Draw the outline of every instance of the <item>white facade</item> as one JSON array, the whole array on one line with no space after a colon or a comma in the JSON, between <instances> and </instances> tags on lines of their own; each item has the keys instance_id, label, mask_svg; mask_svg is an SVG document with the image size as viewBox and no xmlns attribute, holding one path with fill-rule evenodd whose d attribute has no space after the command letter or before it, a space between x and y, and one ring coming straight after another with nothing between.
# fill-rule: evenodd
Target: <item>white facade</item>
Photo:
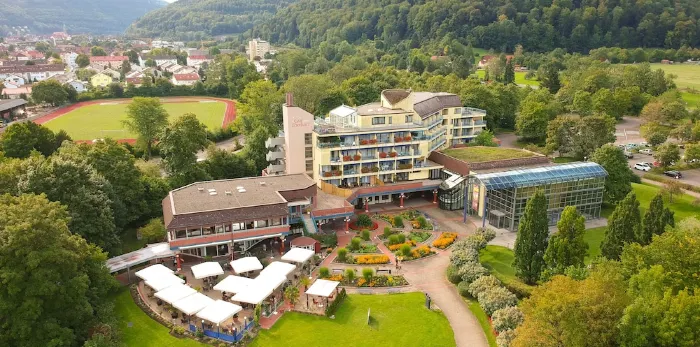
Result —
<instances>
[{"instance_id":1,"label":"white facade","mask_svg":"<svg viewBox=\"0 0 700 347\"><path fill-rule=\"evenodd\" d=\"M265 54L270 52L270 46L269 42L257 38L249 41L248 51L250 60L254 60L255 57L264 58Z\"/></svg>"},{"instance_id":2,"label":"white facade","mask_svg":"<svg viewBox=\"0 0 700 347\"><path fill-rule=\"evenodd\" d=\"M76 80L72 80L66 83L66 84L71 86L75 89L77 93L82 93L87 91L87 87L85 83L81 81Z\"/></svg>"},{"instance_id":3,"label":"white facade","mask_svg":"<svg viewBox=\"0 0 700 347\"><path fill-rule=\"evenodd\" d=\"M18 75L11 75L7 77L6 77L3 82L4 88L17 88L26 84L25 80L22 76Z\"/></svg>"},{"instance_id":4,"label":"white facade","mask_svg":"<svg viewBox=\"0 0 700 347\"><path fill-rule=\"evenodd\" d=\"M78 58L78 54L74 52L67 52L69 53L65 53L61 54L61 58L65 64L69 66L73 69L79 68L76 62L76 60L77 56Z\"/></svg>"}]
</instances>

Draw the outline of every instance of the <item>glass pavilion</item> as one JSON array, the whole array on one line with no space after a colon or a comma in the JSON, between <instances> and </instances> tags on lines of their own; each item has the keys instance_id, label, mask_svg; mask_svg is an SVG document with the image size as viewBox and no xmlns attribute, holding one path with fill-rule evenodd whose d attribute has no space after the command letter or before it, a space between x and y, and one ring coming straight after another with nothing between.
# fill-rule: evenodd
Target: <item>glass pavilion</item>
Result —
<instances>
[{"instance_id":1,"label":"glass pavilion","mask_svg":"<svg viewBox=\"0 0 700 347\"><path fill-rule=\"evenodd\" d=\"M466 197L468 203L467 209L470 214L480 216L484 223L488 221L491 226L512 231L516 231L527 202L532 195L538 190L544 191L548 204L549 225L554 225L559 219L564 208L568 206L576 206L579 212L588 219L600 217L604 185L607 173L602 166L592 162L581 162L561 165L470 175Z\"/></svg>"}]
</instances>

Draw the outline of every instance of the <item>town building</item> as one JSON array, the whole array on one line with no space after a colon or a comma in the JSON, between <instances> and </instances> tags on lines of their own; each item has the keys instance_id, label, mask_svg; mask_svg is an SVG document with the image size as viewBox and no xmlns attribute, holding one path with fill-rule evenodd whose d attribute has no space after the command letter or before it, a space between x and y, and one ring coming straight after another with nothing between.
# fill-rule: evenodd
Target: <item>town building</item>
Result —
<instances>
[{"instance_id":1,"label":"town building","mask_svg":"<svg viewBox=\"0 0 700 347\"><path fill-rule=\"evenodd\" d=\"M102 73L98 73L90 77L90 84L94 87L106 87L112 83L114 82L113 78L109 75Z\"/></svg>"},{"instance_id":2,"label":"town building","mask_svg":"<svg viewBox=\"0 0 700 347\"><path fill-rule=\"evenodd\" d=\"M20 75L16 74L14 75L10 75L3 80L3 84L4 88L17 88L22 86L26 84L26 83L25 79Z\"/></svg>"},{"instance_id":3,"label":"town building","mask_svg":"<svg viewBox=\"0 0 700 347\"><path fill-rule=\"evenodd\" d=\"M101 68L120 68L124 62L130 59L126 56L91 56L90 59L90 65L98 65L103 67Z\"/></svg>"},{"instance_id":4,"label":"town building","mask_svg":"<svg viewBox=\"0 0 700 347\"><path fill-rule=\"evenodd\" d=\"M174 74L172 77L172 83L177 86L191 86L197 83L200 79L199 80L199 75L195 73L189 73L187 74Z\"/></svg>"},{"instance_id":5,"label":"town building","mask_svg":"<svg viewBox=\"0 0 700 347\"><path fill-rule=\"evenodd\" d=\"M53 76L65 73L65 64L47 64L45 65L20 65L0 66L0 80L15 75L24 78L26 83L43 81Z\"/></svg>"},{"instance_id":6,"label":"town building","mask_svg":"<svg viewBox=\"0 0 700 347\"><path fill-rule=\"evenodd\" d=\"M78 94L86 92L88 88L85 82L78 80L73 79L68 81L64 84L71 86Z\"/></svg>"},{"instance_id":7,"label":"town building","mask_svg":"<svg viewBox=\"0 0 700 347\"><path fill-rule=\"evenodd\" d=\"M248 50L249 58L252 62L256 57L260 58L264 58L266 53L270 53L270 46L269 42L257 38L252 40L248 44Z\"/></svg>"},{"instance_id":8,"label":"town building","mask_svg":"<svg viewBox=\"0 0 700 347\"><path fill-rule=\"evenodd\" d=\"M16 88L6 88L2 89L2 98L7 99L22 99L24 95L25 99L31 96L32 88L31 86L23 86Z\"/></svg>"},{"instance_id":9,"label":"town building","mask_svg":"<svg viewBox=\"0 0 700 347\"><path fill-rule=\"evenodd\" d=\"M177 57L173 55L143 55L139 54L139 63L141 67L146 67L146 63L149 59L154 61L156 66L159 66L168 63L177 64Z\"/></svg>"},{"instance_id":10,"label":"town building","mask_svg":"<svg viewBox=\"0 0 700 347\"><path fill-rule=\"evenodd\" d=\"M202 64L206 63L208 64L214 59L207 55L189 55L187 59L187 65L193 67L199 68Z\"/></svg>"},{"instance_id":11,"label":"town building","mask_svg":"<svg viewBox=\"0 0 700 347\"><path fill-rule=\"evenodd\" d=\"M77 58L79 54L71 51L71 52L62 53L60 56L64 63L66 64L73 69L77 69L78 68L78 64L76 62L76 58Z\"/></svg>"},{"instance_id":12,"label":"town building","mask_svg":"<svg viewBox=\"0 0 700 347\"><path fill-rule=\"evenodd\" d=\"M28 101L20 99L16 99L14 100L0 100L0 119L3 123L7 123L14 120L26 117L26 110L25 108Z\"/></svg>"}]
</instances>

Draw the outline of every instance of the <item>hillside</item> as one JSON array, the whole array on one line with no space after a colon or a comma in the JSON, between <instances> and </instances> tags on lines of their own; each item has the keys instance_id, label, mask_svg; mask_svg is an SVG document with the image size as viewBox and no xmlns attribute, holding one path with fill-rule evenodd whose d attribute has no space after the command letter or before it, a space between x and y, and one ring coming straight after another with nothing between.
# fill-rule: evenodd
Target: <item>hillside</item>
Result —
<instances>
[{"instance_id":1,"label":"hillside","mask_svg":"<svg viewBox=\"0 0 700 347\"><path fill-rule=\"evenodd\" d=\"M515 45L520 43L529 51L550 51L556 48L564 48L574 52L583 52L600 46L678 48L683 45L700 46L700 28L697 24L700 12L697 0L649 0L645 1L605 0L573 1L569 0L547 1L523 0L374 0L302 0L278 12L262 29L263 36L275 42L292 42L305 47L315 46L326 40L346 40L351 43L364 39L381 39L388 47L402 40L411 40L411 46L416 47L427 41L439 41L449 34L456 38L468 39L474 46L503 51L513 51Z\"/></svg>"},{"instance_id":2,"label":"hillside","mask_svg":"<svg viewBox=\"0 0 700 347\"><path fill-rule=\"evenodd\" d=\"M187 39L198 39L204 37L240 33L250 29L255 25L265 20L271 19L278 8L284 7L293 2L293 0L180 0L163 8L151 12L132 24L127 31L127 35L143 37L157 37Z\"/></svg>"},{"instance_id":3,"label":"hillside","mask_svg":"<svg viewBox=\"0 0 700 347\"><path fill-rule=\"evenodd\" d=\"M164 6L166 2L158 0L8 0L0 0L0 33L7 32L10 27L17 26L27 26L34 33L49 33L62 30L65 23L68 33L118 34L123 32L134 20L150 11Z\"/></svg>"}]
</instances>

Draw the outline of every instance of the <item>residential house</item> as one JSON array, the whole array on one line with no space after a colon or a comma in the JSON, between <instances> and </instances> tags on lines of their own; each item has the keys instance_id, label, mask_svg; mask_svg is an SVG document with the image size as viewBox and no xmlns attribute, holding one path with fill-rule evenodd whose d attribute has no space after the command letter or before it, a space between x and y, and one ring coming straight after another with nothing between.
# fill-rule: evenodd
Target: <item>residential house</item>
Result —
<instances>
[{"instance_id":1,"label":"residential house","mask_svg":"<svg viewBox=\"0 0 700 347\"><path fill-rule=\"evenodd\" d=\"M190 73L188 74L174 74L172 78L172 83L177 86L180 85L191 86L197 83L200 79L198 74L194 73Z\"/></svg>"},{"instance_id":2,"label":"residential house","mask_svg":"<svg viewBox=\"0 0 700 347\"><path fill-rule=\"evenodd\" d=\"M213 60L211 56L205 55L189 55L187 59L187 65L193 67L199 68L202 64L207 63L207 64L211 62Z\"/></svg>"},{"instance_id":3,"label":"residential house","mask_svg":"<svg viewBox=\"0 0 700 347\"><path fill-rule=\"evenodd\" d=\"M88 88L85 82L77 80L74 79L67 82L66 85L70 85L78 94L85 92L89 89Z\"/></svg>"},{"instance_id":4,"label":"residential house","mask_svg":"<svg viewBox=\"0 0 700 347\"><path fill-rule=\"evenodd\" d=\"M25 79L20 75L16 74L15 75L11 75L7 77L3 80L3 84L4 88L17 88L26 84L26 83Z\"/></svg>"},{"instance_id":5,"label":"residential house","mask_svg":"<svg viewBox=\"0 0 700 347\"><path fill-rule=\"evenodd\" d=\"M174 56L166 55L141 55L140 53L139 58L139 63L142 67L146 67L146 62L150 59L154 61L157 67L158 66L167 63L177 64L177 57L173 55Z\"/></svg>"},{"instance_id":6,"label":"residential house","mask_svg":"<svg viewBox=\"0 0 700 347\"><path fill-rule=\"evenodd\" d=\"M45 54L35 50L30 50L25 52L26 55L29 56L30 60L38 60L43 59L45 58Z\"/></svg>"},{"instance_id":7,"label":"residential house","mask_svg":"<svg viewBox=\"0 0 700 347\"><path fill-rule=\"evenodd\" d=\"M109 67L114 68L120 68L123 62L130 59L126 56L94 56L90 58L90 65L99 65L105 68Z\"/></svg>"},{"instance_id":8,"label":"residential house","mask_svg":"<svg viewBox=\"0 0 700 347\"><path fill-rule=\"evenodd\" d=\"M0 66L0 79L4 79L12 75L18 75L24 78L27 83L42 81L47 79L53 76L65 73L65 65L61 64L48 64L44 65L31 65L9 66Z\"/></svg>"},{"instance_id":9,"label":"residential house","mask_svg":"<svg viewBox=\"0 0 700 347\"><path fill-rule=\"evenodd\" d=\"M90 77L90 84L94 87L105 87L113 83L113 78L110 76L106 74L102 73L98 73Z\"/></svg>"},{"instance_id":10,"label":"residential house","mask_svg":"<svg viewBox=\"0 0 700 347\"><path fill-rule=\"evenodd\" d=\"M57 41L69 41L71 40L71 36L65 32L54 32L50 37L53 41L54 39L54 43Z\"/></svg>"},{"instance_id":11,"label":"residential house","mask_svg":"<svg viewBox=\"0 0 700 347\"><path fill-rule=\"evenodd\" d=\"M24 96L29 97L31 96L32 88L31 86L21 86L23 87L13 88L6 88L2 90L2 94L3 98L10 99L20 99L22 95L26 95Z\"/></svg>"},{"instance_id":12,"label":"residential house","mask_svg":"<svg viewBox=\"0 0 700 347\"><path fill-rule=\"evenodd\" d=\"M121 78L121 72L114 69L113 69L108 68L101 71L100 72L104 74L106 74L113 78L113 79L118 80Z\"/></svg>"},{"instance_id":13,"label":"residential house","mask_svg":"<svg viewBox=\"0 0 700 347\"><path fill-rule=\"evenodd\" d=\"M61 54L60 56L64 63L66 64L73 69L74 69L78 68L78 64L76 62L76 58L77 58L79 54L75 52L71 51L72 52L66 52Z\"/></svg>"}]
</instances>

